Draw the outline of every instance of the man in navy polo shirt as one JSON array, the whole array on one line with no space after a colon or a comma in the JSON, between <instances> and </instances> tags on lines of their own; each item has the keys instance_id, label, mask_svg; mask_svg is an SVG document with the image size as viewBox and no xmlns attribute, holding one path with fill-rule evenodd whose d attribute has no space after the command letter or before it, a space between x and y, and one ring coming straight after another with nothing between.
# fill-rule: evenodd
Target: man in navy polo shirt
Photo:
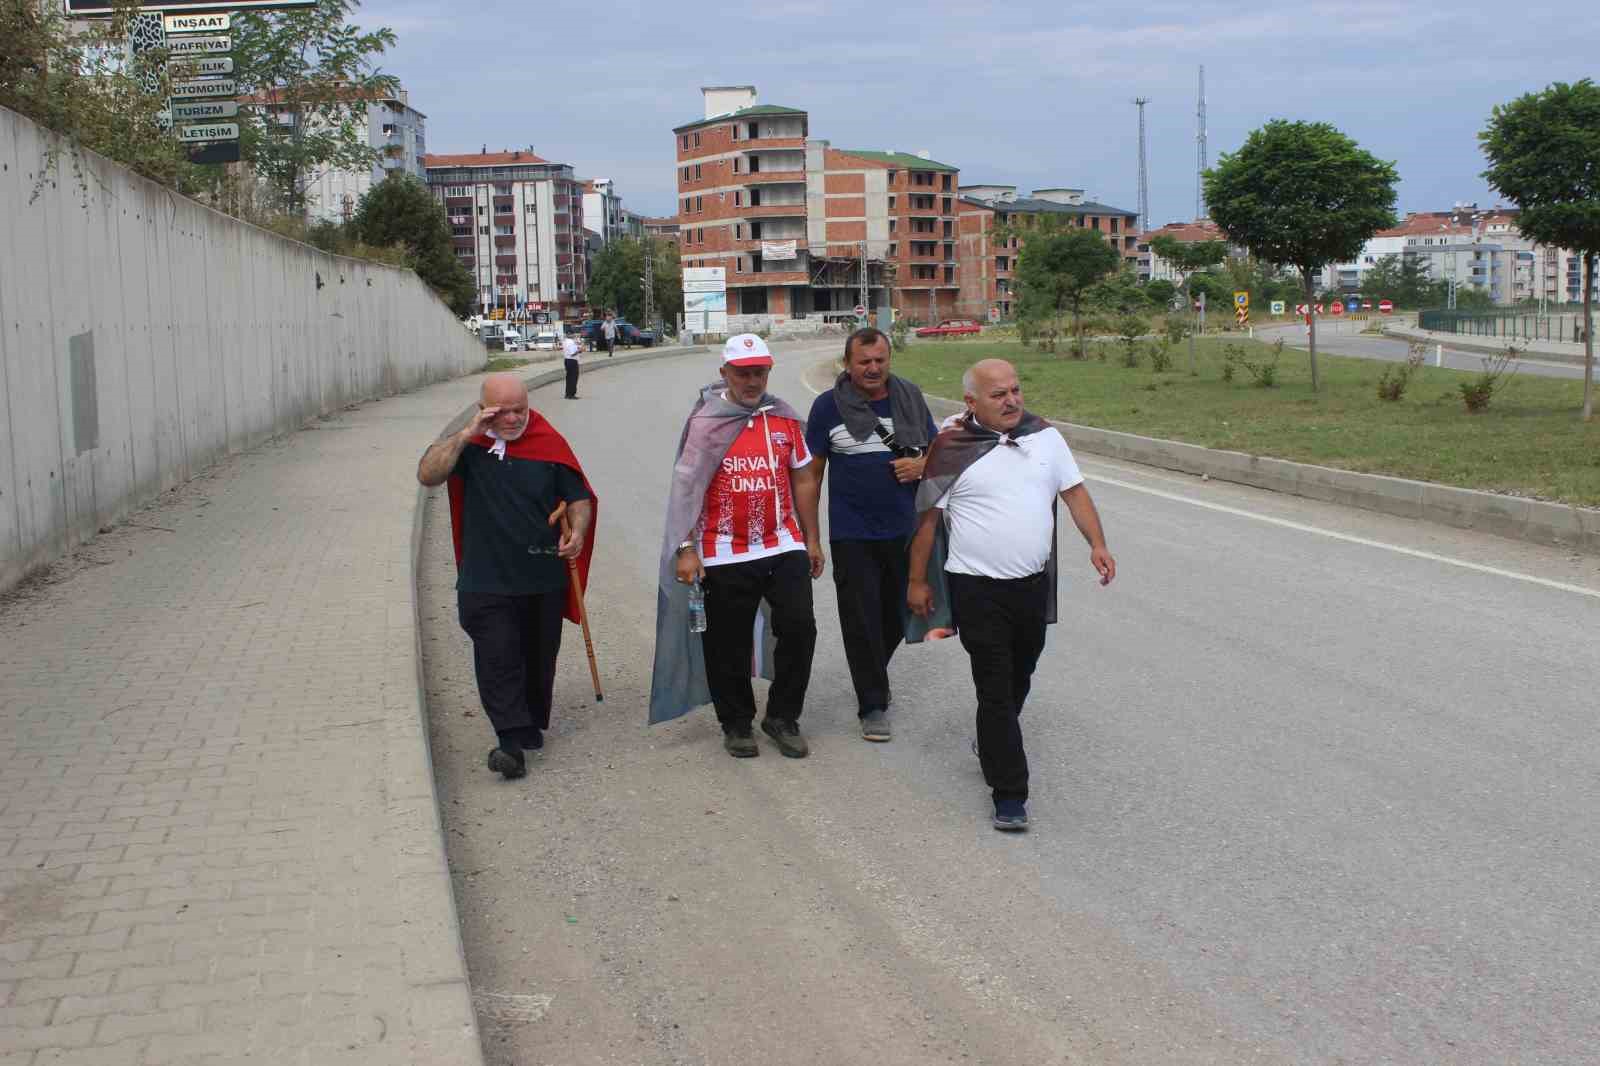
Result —
<instances>
[{"instance_id":1,"label":"man in navy polo shirt","mask_svg":"<svg viewBox=\"0 0 1600 1066\"><path fill-rule=\"evenodd\" d=\"M891 342L880 330L863 327L848 337L841 371L833 389L816 397L807 420L806 439L816 461L826 470L829 493L829 531L841 631L858 704L863 739L884 743L890 739L888 664L903 637L907 570L907 545L916 523L915 496L928 444L937 432L923 395L916 386L890 374Z\"/></svg>"}]
</instances>

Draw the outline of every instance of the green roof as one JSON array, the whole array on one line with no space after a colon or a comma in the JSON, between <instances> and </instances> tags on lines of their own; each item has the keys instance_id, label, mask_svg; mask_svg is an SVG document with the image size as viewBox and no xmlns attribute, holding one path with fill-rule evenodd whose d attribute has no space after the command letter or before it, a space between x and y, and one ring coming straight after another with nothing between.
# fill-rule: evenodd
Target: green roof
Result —
<instances>
[{"instance_id":1,"label":"green roof","mask_svg":"<svg viewBox=\"0 0 1600 1066\"><path fill-rule=\"evenodd\" d=\"M959 168L908 153L871 151L848 149L837 149L845 154L910 170L926 170L958 172Z\"/></svg>"},{"instance_id":2,"label":"green roof","mask_svg":"<svg viewBox=\"0 0 1600 1066\"><path fill-rule=\"evenodd\" d=\"M746 118L787 115L805 115L806 111L775 105L757 105L736 111L699 120L674 128L674 134L715 123Z\"/></svg>"}]
</instances>

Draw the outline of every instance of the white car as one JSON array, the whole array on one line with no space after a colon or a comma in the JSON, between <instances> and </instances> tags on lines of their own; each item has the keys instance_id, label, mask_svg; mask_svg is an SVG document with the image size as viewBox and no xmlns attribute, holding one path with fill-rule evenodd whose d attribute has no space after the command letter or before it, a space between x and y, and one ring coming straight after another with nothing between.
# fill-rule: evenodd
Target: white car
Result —
<instances>
[{"instance_id":1,"label":"white car","mask_svg":"<svg viewBox=\"0 0 1600 1066\"><path fill-rule=\"evenodd\" d=\"M503 334L503 350L507 352L518 352L524 349L523 337L519 332L513 329L507 328Z\"/></svg>"},{"instance_id":2,"label":"white car","mask_svg":"<svg viewBox=\"0 0 1600 1066\"><path fill-rule=\"evenodd\" d=\"M560 339L557 333L550 331L543 331L535 334L531 347L536 350L554 351L560 347Z\"/></svg>"}]
</instances>

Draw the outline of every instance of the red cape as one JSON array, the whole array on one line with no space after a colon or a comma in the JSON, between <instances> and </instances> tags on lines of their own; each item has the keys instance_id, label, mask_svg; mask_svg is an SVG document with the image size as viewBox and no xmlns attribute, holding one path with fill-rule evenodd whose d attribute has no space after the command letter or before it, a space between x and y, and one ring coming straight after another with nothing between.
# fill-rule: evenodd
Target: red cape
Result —
<instances>
[{"instance_id":1,"label":"red cape","mask_svg":"<svg viewBox=\"0 0 1600 1066\"><path fill-rule=\"evenodd\" d=\"M550 462L566 466L578 475L589 493L593 510L589 530L581 553L577 561L579 581L577 586L569 582L565 617L576 624L579 620L577 601L580 588L587 588L598 523L598 499L571 448L559 432L537 413L530 411L530 420L522 436L505 444L507 459ZM456 564L460 566L463 550L463 483L457 475L448 478L448 488L452 534ZM469 445L489 449L496 443L485 434L472 439Z\"/></svg>"}]
</instances>

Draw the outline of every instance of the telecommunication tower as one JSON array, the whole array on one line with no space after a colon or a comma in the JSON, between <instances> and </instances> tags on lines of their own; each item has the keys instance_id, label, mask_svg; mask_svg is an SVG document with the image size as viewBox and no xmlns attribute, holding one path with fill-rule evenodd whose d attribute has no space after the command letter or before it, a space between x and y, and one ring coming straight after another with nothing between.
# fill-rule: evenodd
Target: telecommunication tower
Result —
<instances>
[{"instance_id":1,"label":"telecommunication tower","mask_svg":"<svg viewBox=\"0 0 1600 1066\"><path fill-rule=\"evenodd\" d=\"M1140 97L1133 100L1138 109L1139 121L1138 166L1138 202L1139 214L1138 223L1139 231L1143 232L1149 227L1147 156L1145 116L1145 105L1149 102L1149 98Z\"/></svg>"},{"instance_id":2,"label":"telecommunication tower","mask_svg":"<svg viewBox=\"0 0 1600 1066\"><path fill-rule=\"evenodd\" d=\"M1205 82L1204 65L1199 66L1198 88L1197 129L1197 183L1195 216L1197 220L1206 217L1203 180L1208 163Z\"/></svg>"}]
</instances>

